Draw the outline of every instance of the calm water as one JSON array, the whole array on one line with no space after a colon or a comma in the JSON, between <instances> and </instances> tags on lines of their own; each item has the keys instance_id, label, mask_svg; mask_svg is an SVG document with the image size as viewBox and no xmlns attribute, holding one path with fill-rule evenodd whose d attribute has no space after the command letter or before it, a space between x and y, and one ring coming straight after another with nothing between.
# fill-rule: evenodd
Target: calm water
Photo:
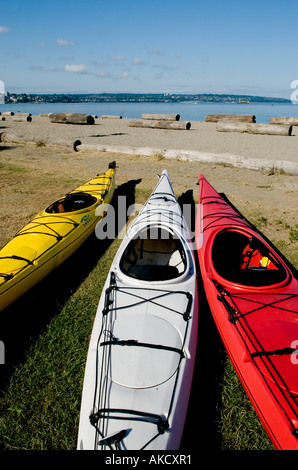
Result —
<instances>
[{"instance_id":1,"label":"calm water","mask_svg":"<svg viewBox=\"0 0 298 470\"><path fill-rule=\"evenodd\" d=\"M9 111L30 113L34 116L44 112L77 112L100 116L103 115L120 115L124 118L141 118L142 113L171 114L180 114L180 120L193 121L205 121L205 114L219 114L223 113L234 114L252 114L256 116L256 122L268 123L271 117L298 117L298 105L290 104L269 104L257 103L246 104L210 103L111 103L72 103L68 104L52 103L44 103L40 104L10 104L0 105L0 112Z\"/></svg>"}]
</instances>

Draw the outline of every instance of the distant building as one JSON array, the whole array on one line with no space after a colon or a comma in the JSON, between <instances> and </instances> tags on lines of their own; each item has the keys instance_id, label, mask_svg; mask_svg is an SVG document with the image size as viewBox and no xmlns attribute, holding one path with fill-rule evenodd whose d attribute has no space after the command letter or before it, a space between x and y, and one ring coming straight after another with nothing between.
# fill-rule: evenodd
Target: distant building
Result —
<instances>
[{"instance_id":1,"label":"distant building","mask_svg":"<svg viewBox=\"0 0 298 470\"><path fill-rule=\"evenodd\" d=\"M4 104L5 102L5 86L3 81L1 79L0 82L0 104Z\"/></svg>"}]
</instances>

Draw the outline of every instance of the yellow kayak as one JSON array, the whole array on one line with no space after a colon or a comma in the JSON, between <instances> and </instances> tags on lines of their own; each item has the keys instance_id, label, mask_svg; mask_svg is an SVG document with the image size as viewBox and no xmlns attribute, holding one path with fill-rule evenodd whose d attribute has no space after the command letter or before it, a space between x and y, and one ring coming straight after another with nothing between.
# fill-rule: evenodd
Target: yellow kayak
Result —
<instances>
[{"instance_id":1,"label":"yellow kayak","mask_svg":"<svg viewBox=\"0 0 298 470\"><path fill-rule=\"evenodd\" d=\"M116 162L111 162L106 172L97 176L74 190L52 204L36 216L11 239L0 251L0 312L27 291L75 252L92 233L100 219L104 217L105 212L96 210L103 204L110 204L115 188L115 182Z\"/></svg>"}]
</instances>

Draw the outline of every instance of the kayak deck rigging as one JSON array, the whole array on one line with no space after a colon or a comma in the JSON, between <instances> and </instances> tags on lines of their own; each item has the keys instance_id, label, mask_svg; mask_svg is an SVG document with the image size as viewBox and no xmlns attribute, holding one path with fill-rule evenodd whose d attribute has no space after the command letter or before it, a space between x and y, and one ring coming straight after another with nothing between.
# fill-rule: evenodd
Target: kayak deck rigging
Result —
<instances>
[{"instance_id":1,"label":"kayak deck rigging","mask_svg":"<svg viewBox=\"0 0 298 470\"><path fill-rule=\"evenodd\" d=\"M272 395L280 407L284 406L280 402L276 397L276 391L273 385L277 385L281 394L291 410L292 418L288 413L284 412L288 420L294 436L298 439L298 428L292 422L298 420L298 394L292 392L279 369L273 361L271 357L278 356L290 355L298 351L296 348L280 345L280 347L270 350L264 348L261 343L260 339L254 331L252 325L247 321L247 317L253 314L256 314L263 309L274 309L289 313L298 314L298 310L285 307L281 303L298 298L297 294L266 292L266 296L273 296L276 298L271 302L258 300L258 296L261 297L265 294L260 292L249 293L251 292L231 293L217 282L212 280L219 294L217 299L222 302L226 309L229 317L229 321L235 326L251 360L259 359L262 363L256 364L260 373L262 374L263 379ZM237 300L248 302L258 306L243 312L237 305Z\"/></svg>"},{"instance_id":2,"label":"kayak deck rigging","mask_svg":"<svg viewBox=\"0 0 298 470\"><path fill-rule=\"evenodd\" d=\"M169 431L169 422L165 417L156 414L133 410L127 409L122 409L102 408L89 417L91 423L95 428L99 435L103 438L96 444L100 446L108 446L112 450L121 450L120 442L130 431L130 429L121 430L110 437L105 438L97 425L98 421L106 419L120 420L139 421L146 423L157 425L157 434L152 437L140 450L142 450L160 435ZM115 449L111 446L115 444Z\"/></svg>"},{"instance_id":3,"label":"kayak deck rigging","mask_svg":"<svg viewBox=\"0 0 298 470\"><path fill-rule=\"evenodd\" d=\"M219 211L204 215L201 220L201 225L203 225L203 221L210 219L209 224L206 224L202 230L203 233L208 230L217 226L223 227L224 226L230 226L232 222L236 222L242 225L247 226L247 224L244 220L242 215L237 213L231 207L231 211L226 211L224 216L222 210L219 209ZM221 205L225 207L227 203L222 196L218 195L218 196L213 195L211 196L205 196L201 198L200 206L203 206L211 204Z\"/></svg>"},{"instance_id":4,"label":"kayak deck rigging","mask_svg":"<svg viewBox=\"0 0 298 470\"><path fill-rule=\"evenodd\" d=\"M34 257L31 259L24 257L16 255L2 256L0 258L1 260L8 259L24 261L24 265L16 269L8 274L6 273L0 273L0 277L4 278L4 281L13 279L14 276L19 273L28 266L31 265L48 251L53 248L56 244L62 240L72 232L79 224L76 222L65 217L64 220L59 220L52 222L36 222L40 217L36 217L34 220L34 225L30 227L27 227L16 234L14 237L15 238L19 237L23 235L29 235L33 234L38 235L43 235L55 238L55 242L51 245L45 250L38 255L36 251ZM72 226L70 230L66 233L64 235L60 235L51 225L55 225L56 224L67 224ZM49 232L34 230L39 227L46 227L49 231ZM45 219L45 216L42 216L41 219Z\"/></svg>"},{"instance_id":5,"label":"kayak deck rigging","mask_svg":"<svg viewBox=\"0 0 298 470\"><path fill-rule=\"evenodd\" d=\"M139 215L136 224L140 225L148 221L148 222L152 223L152 219L156 216L156 220L153 219L155 223L158 223L161 219L165 220L173 227L178 227L179 229L183 229L183 213L179 214L179 219L177 212L173 213L172 211L169 211L167 207L162 209L158 208L153 208L147 209L144 213Z\"/></svg>"},{"instance_id":6,"label":"kayak deck rigging","mask_svg":"<svg viewBox=\"0 0 298 470\"><path fill-rule=\"evenodd\" d=\"M257 304L258 306L252 309L245 312L239 312L235 303L233 306L233 311L235 315L235 322L246 316L253 313L265 308L273 308L287 312L298 314L298 310L290 309L277 304L293 299L298 299L298 294L280 293L266 292L266 296L270 295L279 297L278 299L271 302L262 302L254 297L260 296L264 296L264 293L260 292L243 292L231 293L224 287L214 280L212 280L217 289L219 293L218 300L222 300L224 298L229 298L233 302L234 299L242 300L246 302L248 301L254 304Z\"/></svg>"},{"instance_id":7,"label":"kayak deck rigging","mask_svg":"<svg viewBox=\"0 0 298 470\"><path fill-rule=\"evenodd\" d=\"M90 424L96 428L95 446L107 446L113 450L112 445L116 445L114 450L121 450L120 443L128 430L122 430L116 433L116 440L112 435L111 439L105 437L105 427L110 419L115 420L139 421L157 425L157 433L145 443L140 450L144 449L155 439L169 430L169 420L179 372L181 361L185 356L184 347L187 334L193 298L191 292L179 291L173 291L157 287L147 288L145 290L150 296L146 299L143 288L131 286L117 286L115 273L111 272L110 279L110 286L106 289L104 305L102 311L102 325L99 334L96 347L98 359L101 347L101 365L97 363L93 406L93 410L97 410L89 416ZM177 353L179 357L178 366L172 375L176 374L166 416L139 410L107 407L109 390L111 386L109 376L111 348L116 346L127 347L136 347L156 349ZM113 320L118 311L134 307L138 307L145 303L152 304L166 311L182 316L185 321L185 329L181 347L177 348L163 344L158 344L143 342L133 339L120 339L115 337L113 333ZM161 300L169 296L184 296L187 301L185 311L180 311L162 303ZM126 295L136 300L132 303L117 306L117 292ZM98 442L99 437L104 438ZM104 336L108 340L102 340ZM153 293L152 298L149 293ZM168 377L166 381L172 378Z\"/></svg>"},{"instance_id":8,"label":"kayak deck rigging","mask_svg":"<svg viewBox=\"0 0 298 470\"><path fill-rule=\"evenodd\" d=\"M33 234L37 234L51 236L55 238L59 241L61 240L72 231L72 230L63 236L57 231L53 228L53 225L66 224L71 225L75 228L80 224L66 217L60 216L58 220L51 221L47 222L38 222L39 218L43 220L49 216L40 216L42 217L37 217L31 222L32 226L28 227L21 231L14 236L17 237L24 235ZM38 231L33 230L39 227L46 227L50 232Z\"/></svg>"},{"instance_id":9,"label":"kayak deck rigging","mask_svg":"<svg viewBox=\"0 0 298 470\"><path fill-rule=\"evenodd\" d=\"M122 309L126 309L127 305L110 308L110 306L114 302L109 300L109 296L112 291L116 291L124 293L133 297L140 300L128 305L132 307L138 306L144 303L151 303L158 306L182 316L186 321L188 320L192 304L192 294L188 292L182 291L177 291L165 290L157 288L146 288L146 292L157 292L157 295L150 298L145 298L144 296L136 294L139 290L144 292L144 288L123 286L119 287L112 285L106 291L106 301L104 309L102 313L105 315L112 311L118 311ZM169 296L174 294L179 295L186 296L188 302L186 310L183 313L166 305L156 302L165 297Z\"/></svg>"}]
</instances>

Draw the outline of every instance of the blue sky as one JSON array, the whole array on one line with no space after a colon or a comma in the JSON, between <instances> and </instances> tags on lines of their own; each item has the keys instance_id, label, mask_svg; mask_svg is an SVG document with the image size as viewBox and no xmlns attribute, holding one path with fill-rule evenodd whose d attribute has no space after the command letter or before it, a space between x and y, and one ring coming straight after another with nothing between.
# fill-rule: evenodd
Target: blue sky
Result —
<instances>
[{"instance_id":1,"label":"blue sky","mask_svg":"<svg viewBox=\"0 0 298 470\"><path fill-rule=\"evenodd\" d=\"M0 0L0 79L5 82L6 91L33 93L97 93L108 92L165 93L226 93L284 97L290 98L291 82L298 79L298 4L296 0L287 4L282 0L219 1L180 0Z\"/></svg>"}]
</instances>

